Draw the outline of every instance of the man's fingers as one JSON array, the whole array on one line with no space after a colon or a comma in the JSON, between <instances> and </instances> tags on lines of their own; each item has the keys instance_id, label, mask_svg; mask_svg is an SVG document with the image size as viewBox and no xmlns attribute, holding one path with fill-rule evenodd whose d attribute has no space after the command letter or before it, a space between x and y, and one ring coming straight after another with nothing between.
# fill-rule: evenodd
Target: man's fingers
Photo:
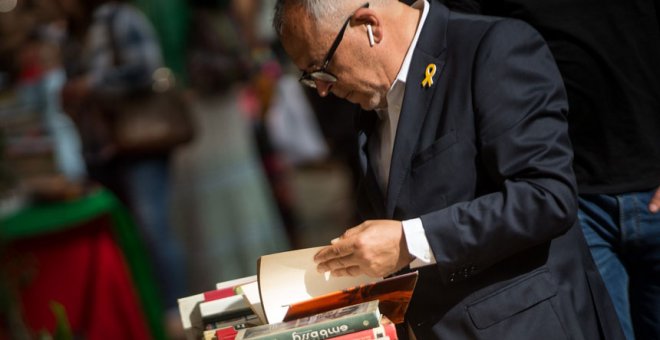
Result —
<instances>
[{"instance_id":1,"label":"man's fingers","mask_svg":"<svg viewBox=\"0 0 660 340\"><path fill-rule=\"evenodd\" d=\"M344 269L355 265L351 259L351 256L347 256L343 257L340 257L328 260L320 263L317 267L317 271L322 272L332 271Z\"/></svg>"},{"instance_id":2,"label":"man's fingers","mask_svg":"<svg viewBox=\"0 0 660 340\"><path fill-rule=\"evenodd\" d=\"M355 227L349 229L345 231L343 235L341 237L342 239L346 239L351 237L356 234L360 232L364 229L364 223L361 224Z\"/></svg>"},{"instance_id":3,"label":"man's fingers","mask_svg":"<svg viewBox=\"0 0 660 340\"><path fill-rule=\"evenodd\" d=\"M314 262L324 262L335 258L342 257L352 254L353 250L352 244L347 242L342 242L336 241L330 246L325 247L320 250L314 257Z\"/></svg>"},{"instance_id":4,"label":"man's fingers","mask_svg":"<svg viewBox=\"0 0 660 340\"><path fill-rule=\"evenodd\" d=\"M335 244L338 242L348 239L362 231L365 227L365 223L363 223L355 227L349 229L344 232L341 236L331 240L331 244Z\"/></svg>"},{"instance_id":5,"label":"man's fingers","mask_svg":"<svg viewBox=\"0 0 660 340\"><path fill-rule=\"evenodd\" d=\"M331 275L334 276L338 277L349 276L357 276L361 274L362 274L362 272L359 267L360 266L349 266L351 267L343 268L331 271Z\"/></svg>"}]
</instances>

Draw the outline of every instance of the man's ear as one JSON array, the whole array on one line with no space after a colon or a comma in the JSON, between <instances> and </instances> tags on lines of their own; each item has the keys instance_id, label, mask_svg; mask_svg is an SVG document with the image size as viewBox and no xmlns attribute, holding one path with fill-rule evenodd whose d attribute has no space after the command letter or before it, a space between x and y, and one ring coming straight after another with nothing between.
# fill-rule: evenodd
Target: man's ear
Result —
<instances>
[{"instance_id":1,"label":"man's ear","mask_svg":"<svg viewBox=\"0 0 660 340\"><path fill-rule=\"evenodd\" d=\"M369 39L370 45L380 43L383 37L382 21L376 12L368 8L360 8L353 14L351 25L356 26L362 26L363 30L364 30L365 38Z\"/></svg>"}]
</instances>

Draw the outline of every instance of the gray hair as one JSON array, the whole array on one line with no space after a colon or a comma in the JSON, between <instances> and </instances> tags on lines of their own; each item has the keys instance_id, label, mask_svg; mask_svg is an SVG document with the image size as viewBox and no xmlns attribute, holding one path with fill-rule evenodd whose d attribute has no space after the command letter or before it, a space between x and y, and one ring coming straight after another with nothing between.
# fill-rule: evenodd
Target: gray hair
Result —
<instances>
[{"instance_id":1,"label":"gray hair","mask_svg":"<svg viewBox=\"0 0 660 340\"><path fill-rule=\"evenodd\" d=\"M284 15L285 9L297 6L302 7L312 20L316 22L322 22L326 24L345 20L347 15L347 7L355 0L277 0L275 7L275 13L273 19L273 26L278 36L281 36L285 22L284 21ZM384 2L386 0L364 0L372 4Z\"/></svg>"}]
</instances>

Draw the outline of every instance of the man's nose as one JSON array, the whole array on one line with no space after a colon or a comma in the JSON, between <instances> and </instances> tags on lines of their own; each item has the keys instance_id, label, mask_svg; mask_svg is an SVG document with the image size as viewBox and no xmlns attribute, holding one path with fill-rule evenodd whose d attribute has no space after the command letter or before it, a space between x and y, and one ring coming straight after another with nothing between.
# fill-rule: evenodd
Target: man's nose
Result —
<instances>
[{"instance_id":1,"label":"man's nose","mask_svg":"<svg viewBox=\"0 0 660 340\"><path fill-rule=\"evenodd\" d=\"M316 88L318 93L321 97L325 97L329 94L331 89L333 85L333 83L320 80L315 80Z\"/></svg>"}]
</instances>

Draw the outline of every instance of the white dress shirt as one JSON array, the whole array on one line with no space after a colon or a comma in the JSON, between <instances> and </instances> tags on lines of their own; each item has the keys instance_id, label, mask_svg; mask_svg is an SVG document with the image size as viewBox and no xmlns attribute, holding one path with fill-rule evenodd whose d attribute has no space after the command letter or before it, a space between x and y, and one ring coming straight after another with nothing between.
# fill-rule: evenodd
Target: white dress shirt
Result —
<instances>
[{"instance_id":1,"label":"white dress shirt","mask_svg":"<svg viewBox=\"0 0 660 340\"><path fill-rule=\"evenodd\" d=\"M430 5L427 0L418 0L411 7L421 9L422 13L414 38L408 50L398 74L386 96L387 108L377 111L380 120L375 139L370 148L370 155L377 166L375 167L376 177L383 193L387 192L388 181L394 142L404 96L406 81L413 53L417 44L420 33L428 14ZM408 250L416 259L410 264L411 268L429 265L436 262L425 234L420 217L402 222Z\"/></svg>"}]
</instances>

